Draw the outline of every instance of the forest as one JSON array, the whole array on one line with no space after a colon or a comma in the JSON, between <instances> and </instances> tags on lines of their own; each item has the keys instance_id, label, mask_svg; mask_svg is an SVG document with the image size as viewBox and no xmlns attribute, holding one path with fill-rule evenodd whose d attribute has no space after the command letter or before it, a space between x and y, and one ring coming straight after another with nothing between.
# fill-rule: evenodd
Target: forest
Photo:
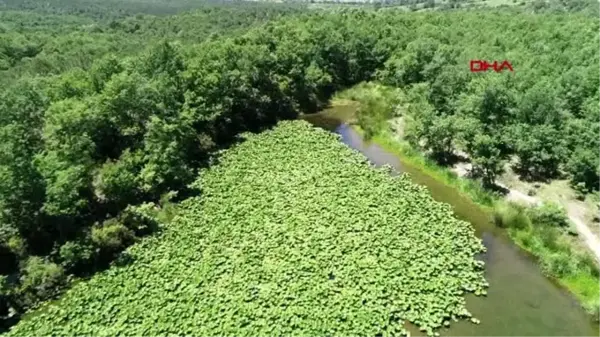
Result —
<instances>
[{"instance_id":1,"label":"forest","mask_svg":"<svg viewBox=\"0 0 600 337\"><path fill-rule=\"evenodd\" d=\"M255 24L300 11L302 7L298 5L280 5L236 3L217 4L192 2L182 8L171 8L178 3L182 6L187 3L154 1L149 2L144 6L138 6L136 2L108 2L86 1L63 1L71 6L65 6L62 1L46 2L46 6L39 6L40 2L5 1L4 8L0 2L0 82L4 86L24 76L41 76L54 75L76 69L89 70L95 60L109 54L122 56L132 55L162 39L175 40L185 43L193 43L215 38L224 33L231 35ZM197 10L176 15L166 15L174 11L192 8L194 3Z\"/></svg>"},{"instance_id":2,"label":"forest","mask_svg":"<svg viewBox=\"0 0 600 337\"><path fill-rule=\"evenodd\" d=\"M508 160L515 160L515 166L526 179L549 180L565 176L582 195L598 193L600 179L599 138L598 19L592 15L595 1L569 12L537 5L538 11L516 8L411 12L365 8L309 10L299 4L237 3L202 3L191 1L92 1L88 0L22 1L2 0L0 6L0 312L5 328L15 323L25 312L58 295L78 279L90 277L127 257L125 249L164 229L174 205L191 196L202 198L202 184L193 184L207 167L218 164L220 151L239 141L239 133L262 131L285 119L321 110L335 93L365 80L405 89L410 99L406 123L408 141L440 163L452 162L455 148L467 153L484 185L491 185ZM510 61L515 71L475 73L468 71L472 59ZM371 119L387 119L391 111L373 109Z\"/></svg>"}]
</instances>

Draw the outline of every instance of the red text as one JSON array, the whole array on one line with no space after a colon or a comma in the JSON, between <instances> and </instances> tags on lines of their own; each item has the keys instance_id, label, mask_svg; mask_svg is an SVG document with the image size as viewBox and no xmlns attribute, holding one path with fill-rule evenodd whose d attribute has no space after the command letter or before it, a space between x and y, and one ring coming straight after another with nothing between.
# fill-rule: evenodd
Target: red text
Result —
<instances>
[{"instance_id":1,"label":"red text","mask_svg":"<svg viewBox=\"0 0 600 337\"><path fill-rule=\"evenodd\" d=\"M488 71L489 68L492 68L496 72L500 72L505 69L509 69L512 73L513 71L512 65L506 60L502 61L504 62L493 61L493 63L488 63L487 61L479 60L470 60L470 68L471 72L477 72Z\"/></svg>"}]
</instances>

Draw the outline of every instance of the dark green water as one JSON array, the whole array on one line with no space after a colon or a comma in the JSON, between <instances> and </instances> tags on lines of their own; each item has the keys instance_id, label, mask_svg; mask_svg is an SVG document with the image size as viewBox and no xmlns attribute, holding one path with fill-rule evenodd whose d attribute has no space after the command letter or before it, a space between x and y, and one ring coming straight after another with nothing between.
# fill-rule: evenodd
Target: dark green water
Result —
<instances>
[{"instance_id":1,"label":"dark green water","mask_svg":"<svg viewBox=\"0 0 600 337\"><path fill-rule=\"evenodd\" d=\"M490 216L469 199L464 197L454 189L425 174L417 168L403 163L397 156L386 151L375 144L366 142L345 122L352 118L355 106L339 106L311 115L301 117L313 124L339 134L346 145L361 152L375 165L390 164L398 173L407 172L415 183L427 186L435 199L452 205L457 217L471 223L487 248L487 252L479 258L486 262L485 277L490 285L487 297L468 296L467 305L472 314L482 322L478 325L464 321L453 323L450 329L439 331L444 336L599 336L599 328L569 293L544 276L535 262L515 245L510 240L503 231L495 227L490 220Z\"/></svg>"}]
</instances>

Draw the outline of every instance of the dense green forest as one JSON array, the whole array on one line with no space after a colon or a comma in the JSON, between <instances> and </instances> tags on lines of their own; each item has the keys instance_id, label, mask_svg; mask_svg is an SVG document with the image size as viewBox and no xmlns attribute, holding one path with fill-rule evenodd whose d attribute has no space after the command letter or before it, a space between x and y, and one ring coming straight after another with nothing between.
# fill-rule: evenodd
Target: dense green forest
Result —
<instances>
[{"instance_id":1,"label":"dense green forest","mask_svg":"<svg viewBox=\"0 0 600 337\"><path fill-rule=\"evenodd\" d=\"M213 39L224 33L231 34L242 31L249 26L285 15L300 11L302 7L298 5L278 5L243 3L218 4L191 2L182 8L173 5L179 2L167 3L161 1L112 3L91 1L75 2L77 6L63 7L61 1L47 2L8 2L0 13L0 78L0 84L5 85L23 76L46 75L56 74L76 68L87 70L95 60L110 53L122 56L134 54L160 39L176 40L185 43L199 42L209 38ZM176 15L166 15L174 11L190 8L193 3L196 10ZM164 14L159 16L151 14Z\"/></svg>"},{"instance_id":2,"label":"dense green forest","mask_svg":"<svg viewBox=\"0 0 600 337\"><path fill-rule=\"evenodd\" d=\"M121 19L141 14L145 14L159 16L171 15L208 6L229 7L234 6L238 9L250 10L258 8L264 9L271 6L262 6L237 0L230 1L220 0L207 0L203 1L189 0L177 0L173 1L157 0L107 0L103 1L89 0L48 0L44 1L36 0L2 0L0 3L0 8L7 10L22 10L46 14L63 14L83 16L103 20ZM280 9L285 6L276 6Z\"/></svg>"},{"instance_id":3,"label":"dense green forest","mask_svg":"<svg viewBox=\"0 0 600 337\"><path fill-rule=\"evenodd\" d=\"M343 9L328 11L308 11L298 6L258 4L208 4L191 12L179 12L199 5L195 2L133 1L129 2L55 1L6 1L0 2L0 235L0 314L10 323L29 308L55 296L77 276L87 276L107 266L120 252L143 236L161 230L170 203L201 192L202 186L190 186L202 168L218 160L215 154L237 140L239 132L263 130L281 119L295 118L299 112L315 112L325 105L334 92L369 79L407 90L411 103L407 112L407 134L412 143L443 163L451 160L455 147L469 154L484 183L491 184L507 159L514 158L521 174L531 179L552 179L564 174L581 193L597 192L599 182L598 21L587 13L535 13L515 8L488 10L407 13L391 10ZM515 72L470 73L469 60L510 60Z\"/></svg>"}]
</instances>

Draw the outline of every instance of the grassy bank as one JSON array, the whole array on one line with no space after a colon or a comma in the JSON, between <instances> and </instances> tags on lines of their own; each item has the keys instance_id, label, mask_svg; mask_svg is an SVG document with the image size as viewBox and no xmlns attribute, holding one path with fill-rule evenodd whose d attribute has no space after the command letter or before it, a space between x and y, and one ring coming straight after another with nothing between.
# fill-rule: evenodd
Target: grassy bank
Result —
<instances>
[{"instance_id":1,"label":"grassy bank","mask_svg":"<svg viewBox=\"0 0 600 337\"><path fill-rule=\"evenodd\" d=\"M332 104L343 104L343 100L351 99L361 103L354 126L355 130L387 151L396 155L404 162L416 167L426 174L443 183L454 188L471 199L494 217L496 224L507 229L509 235L516 244L536 258L545 274L553 278L575 295L584 308L598 319L600 290L597 264L589 254L576 245L569 233L566 215L552 217L537 208L528 208L507 202L500 194L484 188L479 181L460 177L448 167L441 166L402 140L390 130L389 123L382 123L382 119L402 115L397 100L391 103L385 103L386 98L398 90L370 83L357 86L339 94L335 98ZM382 102L375 113L368 115L373 101ZM565 223L559 227L556 222ZM388 113L380 112L387 109Z\"/></svg>"}]
</instances>

